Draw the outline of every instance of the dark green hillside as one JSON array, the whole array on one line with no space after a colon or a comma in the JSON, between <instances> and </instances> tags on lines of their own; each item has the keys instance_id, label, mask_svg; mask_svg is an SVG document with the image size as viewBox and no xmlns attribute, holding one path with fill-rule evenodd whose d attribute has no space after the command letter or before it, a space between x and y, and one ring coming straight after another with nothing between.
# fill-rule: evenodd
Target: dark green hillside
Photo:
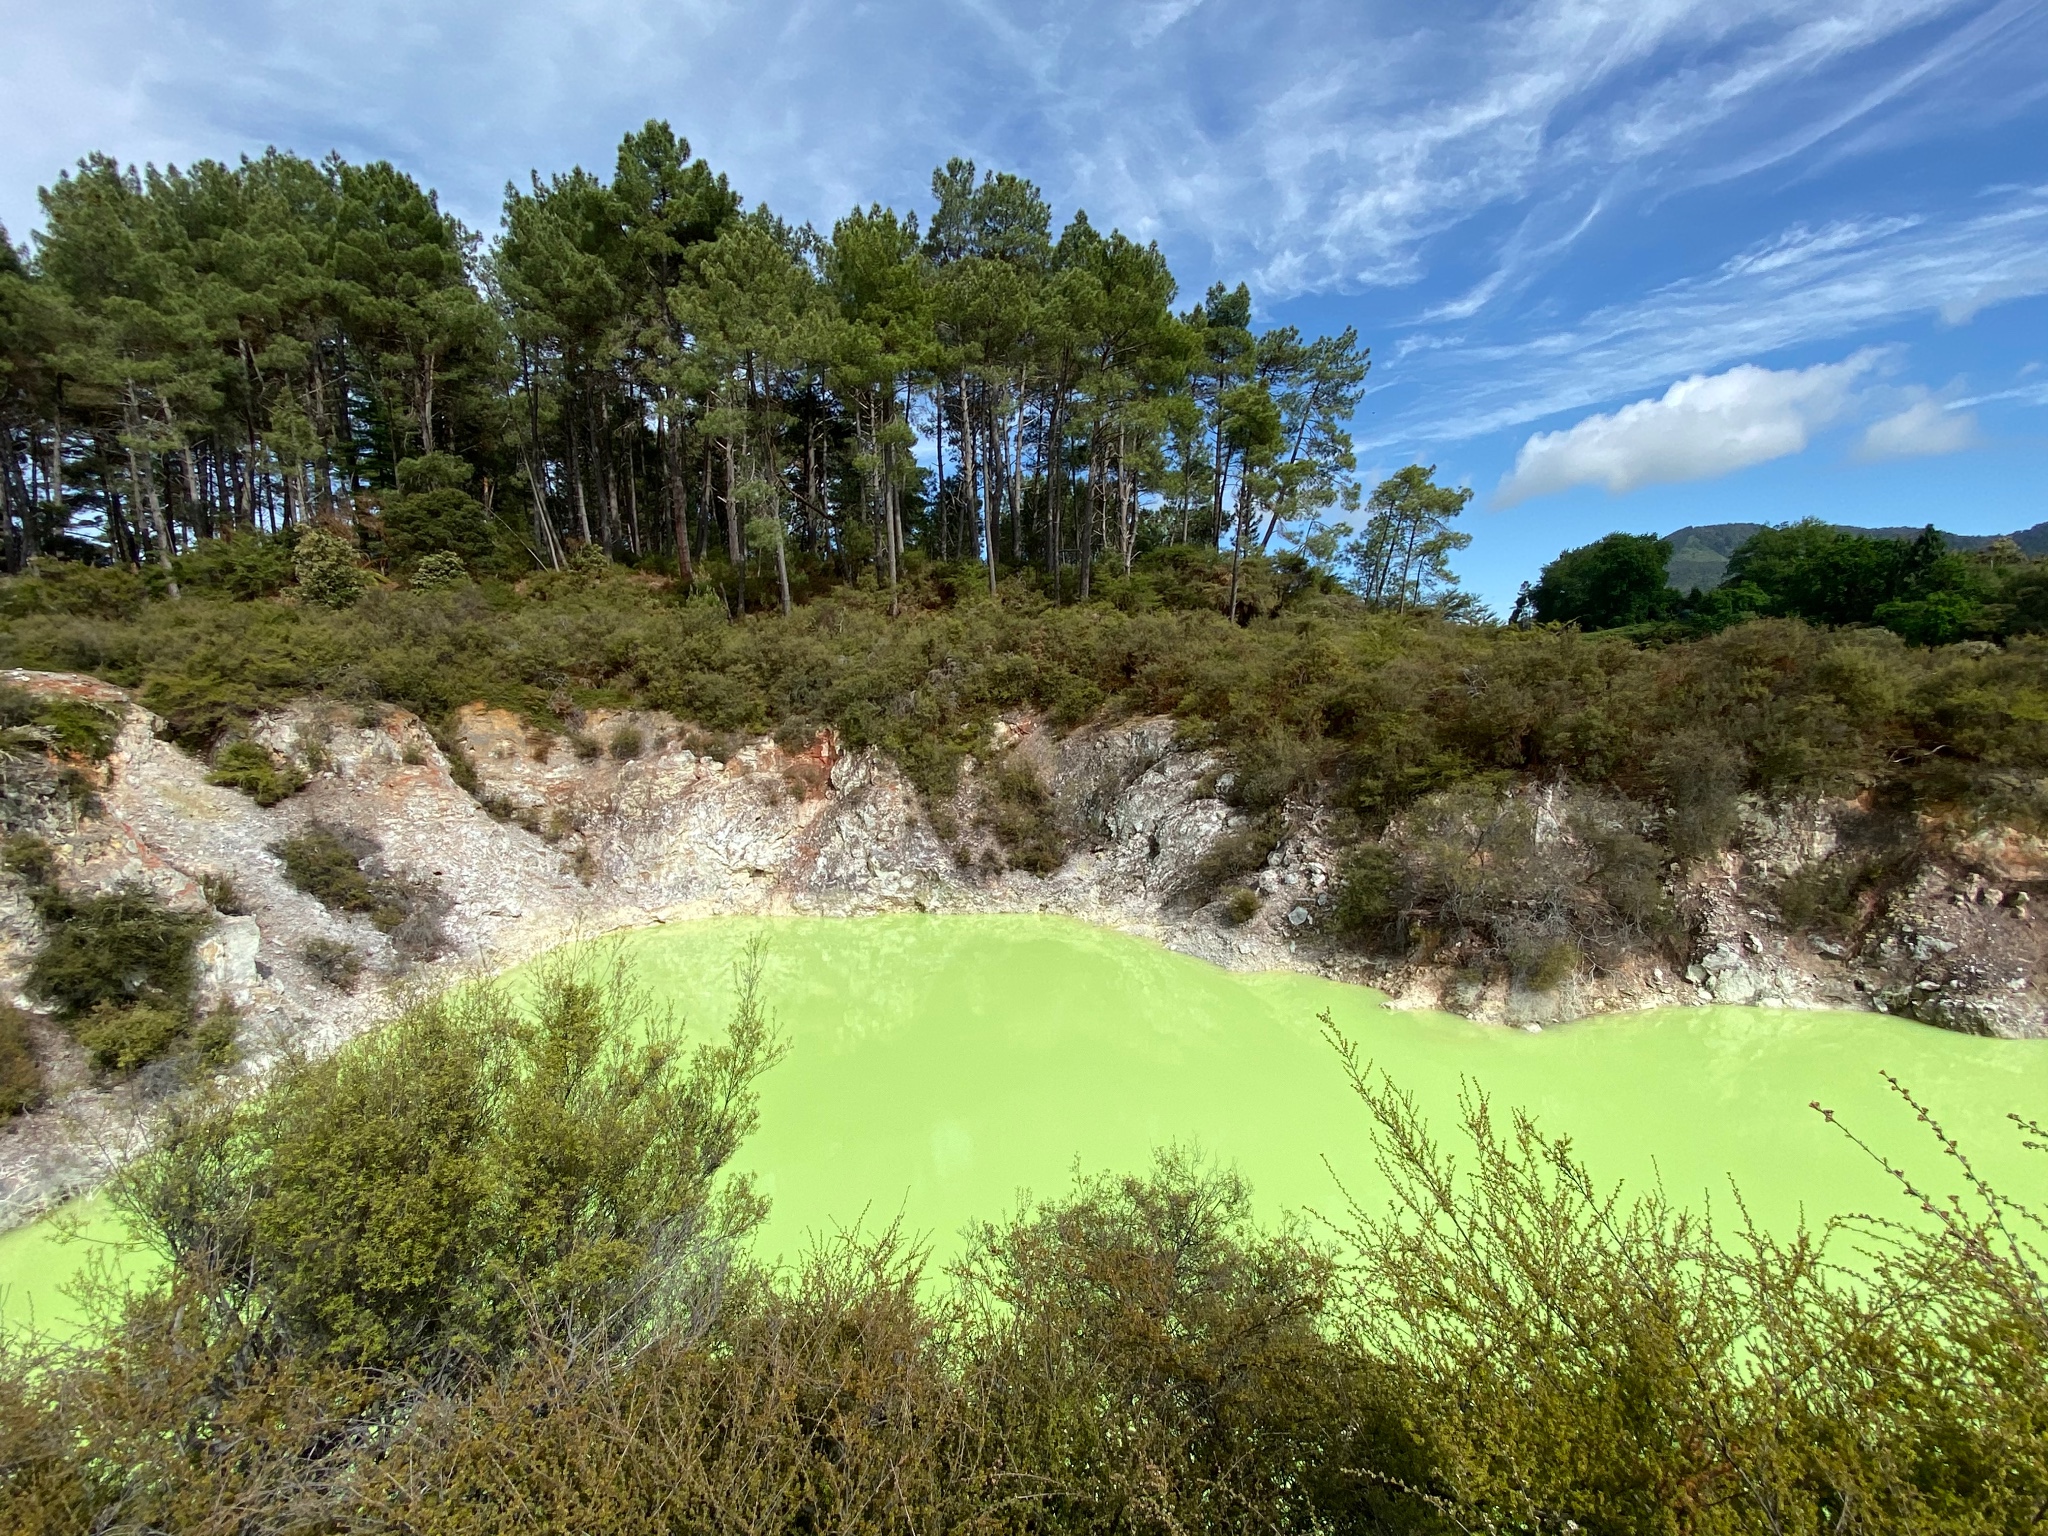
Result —
<instances>
[{"instance_id":1,"label":"dark green hillside","mask_svg":"<svg viewBox=\"0 0 2048 1536\"><path fill-rule=\"evenodd\" d=\"M1665 536L1672 549L1668 583L1681 593L1714 588L1725 578L1728 560L1741 544L1767 527L1759 522L1684 526ZM1941 532L1945 545L1961 553L1984 549L2002 537L2010 539L2022 553L2034 557L2048 555L2048 521L2008 535L1963 535ZM1868 538L1907 541L1917 538L1923 529L1911 527L1864 528L1832 524L1835 532Z\"/></svg>"}]
</instances>

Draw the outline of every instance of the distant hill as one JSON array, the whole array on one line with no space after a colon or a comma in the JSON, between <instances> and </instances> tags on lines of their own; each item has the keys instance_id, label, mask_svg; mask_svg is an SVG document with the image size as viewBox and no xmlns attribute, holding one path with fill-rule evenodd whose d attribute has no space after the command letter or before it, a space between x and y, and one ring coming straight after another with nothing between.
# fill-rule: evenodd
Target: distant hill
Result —
<instances>
[{"instance_id":1,"label":"distant hill","mask_svg":"<svg viewBox=\"0 0 2048 1536\"><path fill-rule=\"evenodd\" d=\"M1669 585L1681 591L1712 588L1722 582L1729 558L1739 545L1768 525L1759 523L1737 522L1681 527L1667 536L1673 550L1669 568ZM2048 521L2008 535L2025 553L2036 556L2048 554ZM1902 526L1871 528L1832 524L1840 530L1870 537L1906 540L1917 537L1922 529ZM1967 551L1982 547L2001 535L1963 535L1940 531L1950 548Z\"/></svg>"}]
</instances>

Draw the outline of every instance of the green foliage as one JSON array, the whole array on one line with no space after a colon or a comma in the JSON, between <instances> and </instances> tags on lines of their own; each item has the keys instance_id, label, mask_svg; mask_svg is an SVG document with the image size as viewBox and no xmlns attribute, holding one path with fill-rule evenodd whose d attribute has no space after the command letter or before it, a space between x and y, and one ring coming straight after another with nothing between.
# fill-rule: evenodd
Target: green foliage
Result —
<instances>
[{"instance_id":1,"label":"green foliage","mask_svg":"<svg viewBox=\"0 0 2048 1536\"><path fill-rule=\"evenodd\" d=\"M644 734L636 727L630 724L622 724L612 732L608 742L609 755L615 760L628 761L638 758L646 748Z\"/></svg>"},{"instance_id":2,"label":"green foliage","mask_svg":"<svg viewBox=\"0 0 2048 1536\"><path fill-rule=\"evenodd\" d=\"M280 760L257 742L246 738L235 738L216 750L207 779L207 783L241 790L262 806L272 806L298 792L308 782L305 774L294 765Z\"/></svg>"},{"instance_id":3,"label":"green foliage","mask_svg":"<svg viewBox=\"0 0 2048 1536\"><path fill-rule=\"evenodd\" d=\"M106 706L58 695L38 694L16 687L0 685L0 753L47 752L103 762L112 751L121 724L118 712Z\"/></svg>"},{"instance_id":4,"label":"green foliage","mask_svg":"<svg viewBox=\"0 0 2048 1536\"><path fill-rule=\"evenodd\" d=\"M442 488L392 497L382 512L385 543L391 555L398 560L422 560L449 554L464 564L482 563L490 558L495 543L491 524L480 503L460 489Z\"/></svg>"},{"instance_id":5,"label":"green foliage","mask_svg":"<svg viewBox=\"0 0 2048 1536\"><path fill-rule=\"evenodd\" d=\"M355 548L343 539L318 529L309 529L298 538L293 557L293 567L299 590L310 601L332 609L346 608L354 604L370 586L372 578L359 564Z\"/></svg>"},{"instance_id":6,"label":"green foliage","mask_svg":"<svg viewBox=\"0 0 2048 1536\"><path fill-rule=\"evenodd\" d=\"M1260 910L1260 900L1257 892L1247 887L1239 887L1229 893L1224 906L1225 917L1233 926L1241 926L1252 919Z\"/></svg>"},{"instance_id":7,"label":"green foliage","mask_svg":"<svg viewBox=\"0 0 2048 1536\"><path fill-rule=\"evenodd\" d=\"M1007 754L994 762L982 777L976 812L977 825L995 838L1007 866L1043 876L1053 873L1065 859L1067 843L1054 800L1037 773L1025 762Z\"/></svg>"},{"instance_id":8,"label":"green foliage","mask_svg":"<svg viewBox=\"0 0 2048 1536\"><path fill-rule=\"evenodd\" d=\"M416 563L409 579L410 587L416 591L435 591L444 590L466 580L468 572L460 555L446 548L424 556Z\"/></svg>"},{"instance_id":9,"label":"green foliage","mask_svg":"<svg viewBox=\"0 0 2048 1536\"><path fill-rule=\"evenodd\" d=\"M176 558L173 569L183 592L202 593L243 600L274 596L286 590L295 580L294 555L297 539L292 529L278 535L247 531L231 539L201 539Z\"/></svg>"},{"instance_id":10,"label":"green foliage","mask_svg":"<svg viewBox=\"0 0 2048 1536\"><path fill-rule=\"evenodd\" d=\"M1332 919L1337 933L1370 941L1378 940L1399 914L1403 873L1398 856L1392 850L1375 843L1364 843L1349 850L1339 870Z\"/></svg>"},{"instance_id":11,"label":"green foliage","mask_svg":"<svg viewBox=\"0 0 2048 1536\"><path fill-rule=\"evenodd\" d=\"M201 887L208 903L215 911L225 916L248 915L249 908L230 875L218 872L205 872L200 877Z\"/></svg>"},{"instance_id":12,"label":"green foliage","mask_svg":"<svg viewBox=\"0 0 2048 1536\"><path fill-rule=\"evenodd\" d=\"M1614 533L1586 546L1567 551L1543 568L1538 582L1526 595L1537 621L1545 623L1575 623L1586 629L1616 628L1647 622L1670 613L1678 597L1666 584L1671 551L1669 543L1652 535Z\"/></svg>"},{"instance_id":13,"label":"green foliage","mask_svg":"<svg viewBox=\"0 0 2048 1536\"><path fill-rule=\"evenodd\" d=\"M1952 552L1932 526L1913 539L1874 536L1810 520L1759 529L1732 550L1721 585L1682 596L1663 585L1669 547L1649 536L1617 534L1560 555L1525 596L1542 622L1575 622L1589 629L1635 627L1646 633L1683 635L1712 632L1763 614L1833 626L1881 626L1917 645L1942 646L1968 639L2041 632L2048 627L2048 610L2038 600L2048 563L2029 559L2008 539L1966 556Z\"/></svg>"},{"instance_id":14,"label":"green foliage","mask_svg":"<svg viewBox=\"0 0 2048 1536\"><path fill-rule=\"evenodd\" d=\"M101 1070L122 1073L133 1071L167 1054L191 1029L190 1011L142 1002L124 1007L103 1002L72 1022L71 1031Z\"/></svg>"},{"instance_id":15,"label":"green foliage","mask_svg":"<svg viewBox=\"0 0 2048 1536\"><path fill-rule=\"evenodd\" d=\"M358 948L342 941L316 937L306 942L300 951L301 958L321 981L344 992L353 992L364 969L364 956Z\"/></svg>"},{"instance_id":16,"label":"green foliage","mask_svg":"<svg viewBox=\"0 0 2048 1536\"><path fill-rule=\"evenodd\" d=\"M1354 1201L1344 1246L1363 1260L1346 1309L1360 1348L1393 1378L1431 1470L1424 1488L1461 1529L1794 1531L2010 1531L2024 1526L2048 1474L2039 1422L2048 1316L2042 1309L2043 1254L2025 1238L2039 1209L1976 1186L1983 1203L1919 1225L1872 1221L1777 1239L1745 1222L1730 1234L1652 1194L1631 1199L1595 1183L1566 1140L1516 1114L1504 1125L1481 1096L1466 1099L1461 1153L1454 1163L1395 1085L1364 1072L1345 1046L1354 1084L1377 1122L1388 1197L1369 1206ZM1837 1268L1841 1248L1863 1252L1856 1270Z\"/></svg>"},{"instance_id":17,"label":"green foliage","mask_svg":"<svg viewBox=\"0 0 2048 1536\"><path fill-rule=\"evenodd\" d=\"M372 838L316 820L303 832L274 845L272 850L282 860L288 881L335 912L364 916L408 958L429 958L446 946L440 923L446 909L446 899L430 884L375 872L380 850Z\"/></svg>"},{"instance_id":18,"label":"green foliage","mask_svg":"<svg viewBox=\"0 0 2048 1536\"><path fill-rule=\"evenodd\" d=\"M42 1068L35 1055L27 1015L11 1004L0 1003L0 1122L34 1107L42 1101L45 1086Z\"/></svg>"},{"instance_id":19,"label":"green foliage","mask_svg":"<svg viewBox=\"0 0 2048 1536\"><path fill-rule=\"evenodd\" d=\"M757 991L758 965L745 971L725 1038L693 1046L616 968L562 961L547 965L522 997L482 984L419 1005L327 1061L289 1064L261 1098L202 1110L173 1126L163 1145L116 1184L116 1199L185 1277L208 1288L218 1326L230 1318L260 1346L315 1359L382 1368L509 1358L529 1342L535 1321L580 1337L629 1339L655 1326L682 1326L707 1299L733 1244L763 1213L745 1180L724 1170L755 1118L752 1082L780 1053Z\"/></svg>"},{"instance_id":20,"label":"green foliage","mask_svg":"<svg viewBox=\"0 0 2048 1536\"><path fill-rule=\"evenodd\" d=\"M57 873L54 850L45 839L32 833L18 833L7 838L0 850L0 864L28 885L32 897L47 895L53 888Z\"/></svg>"},{"instance_id":21,"label":"green foliage","mask_svg":"<svg viewBox=\"0 0 2048 1536\"><path fill-rule=\"evenodd\" d=\"M1271 812L1256 816L1216 837L1193 866L1185 889L1179 894L1197 905L1210 899L1221 889L1241 877L1261 869L1285 833L1285 821Z\"/></svg>"},{"instance_id":22,"label":"green foliage","mask_svg":"<svg viewBox=\"0 0 2048 1536\"><path fill-rule=\"evenodd\" d=\"M240 1018L231 1006L222 1004L196 1022L190 1031L186 1042L195 1066L206 1071L218 1071L233 1065L239 1056Z\"/></svg>"},{"instance_id":23,"label":"green foliage","mask_svg":"<svg viewBox=\"0 0 2048 1536\"><path fill-rule=\"evenodd\" d=\"M105 1007L117 1011L144 1006L184 1020L189 1014L194 976L193 947L212 922L207 916L172 912L140 889L124 888L99 896L74 898L50 890L41 894L38 903L50 933L27 971L27 989L69 1021L79 1021Z\"/></svg>"}]
</instances>

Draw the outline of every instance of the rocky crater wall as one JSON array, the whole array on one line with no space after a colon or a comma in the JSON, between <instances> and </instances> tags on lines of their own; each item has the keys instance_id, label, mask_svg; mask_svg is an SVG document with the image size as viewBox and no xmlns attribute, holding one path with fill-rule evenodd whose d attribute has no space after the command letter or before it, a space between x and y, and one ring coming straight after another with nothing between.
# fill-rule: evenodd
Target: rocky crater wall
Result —
<instances>
[{"instance_id":1,"label":"rocky crater wall","mask_svg":"<svg viewBox=\"0 0 2048 1536\"><path fill-rule=\"evenodd\" d=\"M82 808L38 792L32 775L4 785L10 831L35 830L52 844L62 885L84 893L140 885L177 910L210 912L208 891L231 883L240 913L220 915L199 949L201 999L241 1013L241 1074L260 1075L282 1050L326 1051L386 1015L406 990L520 961L574 937L717 914L1051 911L1122 929L1231 968L1301 968L1384 988L1398 1007L1441 1008L1524 1028L1607 1010L1708 1002L1879 1009L1981 1034L2048 1034L2040 982L2042 941L2024 887L2048 878L2048 848L2014 831L1981 838L1929 869L1854 949L1790 930L1763 893L1829 852L1853 803L1751 809L1736 852L1669 880L1685 936L1649 943L1539 989L1420 960L1372 961L1330 935L1341 871L1322 808L1289 804L1264 862L1227 882L1239 908L1227 915L1206 861L1251 819L1227 803L1223 767L1156 717L1091 727L1058 738L1032 718L1006 718L950 803L927 807L887 760L843 749L828 732L795 752L767 740L714 742L680 721L644 712L590 710L569 736L535 732L515 715L475 705L458 713L445 753L424 724L402 711L311 702L254 721L249 737L308 776L305 788L269 808L207 780L208 766L159 737L157 720L118 691L85 677L0 673L10 686L98 701L119 712L121 732ZM61 1032L38 1027L52 1101L0 1129L0 1227L88 1184L143 1141L162 1082L99 1080ZM420 963L364 917L335 913L287 880L276 845L319 824L373 842L390 875L440 893L442 953ZM1036 873L1006 859L990 808L1022 771L1039 814L1058 824L1060 857ZM0 986L18 1006L39 926L19 880L0 875ZM313 958L324 943L361 956L362 979L342 986Z\"/></svg>"}]
</instances>

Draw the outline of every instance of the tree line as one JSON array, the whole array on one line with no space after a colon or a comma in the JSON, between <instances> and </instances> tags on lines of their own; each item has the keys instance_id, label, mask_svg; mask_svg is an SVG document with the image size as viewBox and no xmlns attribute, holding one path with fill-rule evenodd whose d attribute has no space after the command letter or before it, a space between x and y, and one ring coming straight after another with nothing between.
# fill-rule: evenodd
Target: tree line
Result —
<instances>
[{"instance_id":1,"label":"tree line","mask_svg":"<svg viewBox=\"0 0 2048 1536\"><path fill-rule=\"evenodd\" d=\"M1366 596L1405 608L1455 593L1447 556L1466 542L1450 525L1468 499L1416 465L1365 496L1347 429L1370 365L1354 329L1330 337L1254 325L1250 289L1218 283L1185 310L1163 253L1076 213L1060 229L1032 183L955 158L934 173L929 218L872 204L822 229L794 226L742 196L663 122L624 137L609 179L581 168L507 187L500 231L488 245L400 169L288 155L137 170L97 154L42 191L43 227L20 249L0 238L0 498L9 570L49 557L163 569L199 541L319 527L351 537L364 559L400 573L429 553L454 553L474 570L561 567L585 550L717 588L736 610L870 579L893 593L912 562L971 566L992 591L1005 574L1028 573L1054 596L1080 598L1154 549L1186 545L1229 556L1228 605L1235 613L1244 561L1275 556L1349 573Z\"/></svg>"},{"instance_id":2,"label":"tree line","mask_svg":"<svg viewBox=\"0 0 2048 1536\"><path fill-rule=\"evenodd\" d=\"M1725 579L1713 588L1680 592L1667 579L1672 545L1658 536L1617 533L1561 553L1533 585L1525 584L1513 617L1599 630L1630 628L1649 638L1671 638L1710 633L1756 617L1795 618L1830 627L1881 627L1915 644L1938 645L2048 632L2048 561L2029 557L2012 538L1998 538L1967 552L1953 550L1931 525L1913 540L1867 535L1811 519L1759 529L1731 553Z\"/></svg>"}]
</instances>

